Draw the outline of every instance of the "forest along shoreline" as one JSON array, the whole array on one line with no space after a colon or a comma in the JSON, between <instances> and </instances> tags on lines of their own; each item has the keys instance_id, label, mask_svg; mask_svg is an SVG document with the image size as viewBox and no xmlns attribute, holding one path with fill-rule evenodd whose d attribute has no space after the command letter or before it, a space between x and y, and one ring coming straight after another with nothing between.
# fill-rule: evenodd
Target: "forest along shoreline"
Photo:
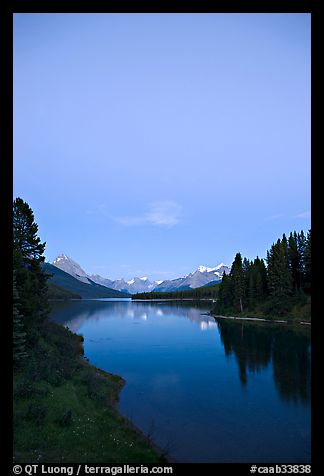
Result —
<instances>
[{"instance_id":1,"label":"forest along shoreline","mask_svg":"<svg viewBox=\"0 0 324 476\"><path fill-rule=\"evenodd\" d=\"M177 298L183 300L190 298L194 300L212 299L215 305L210 311L211 315L235 318L262 319L266 321L285 320L292 322L311 322L311 229L307 233L292 231L288 237L284 234L267 251L265 261L257 256L253 261L242 257L240 252L236 254L229 273L224 272L221 281L212 285L194 289L171 292L159 292L141 293L131 296L135 300L147 300L168 298Z\"/></svg>"}]
</instances>

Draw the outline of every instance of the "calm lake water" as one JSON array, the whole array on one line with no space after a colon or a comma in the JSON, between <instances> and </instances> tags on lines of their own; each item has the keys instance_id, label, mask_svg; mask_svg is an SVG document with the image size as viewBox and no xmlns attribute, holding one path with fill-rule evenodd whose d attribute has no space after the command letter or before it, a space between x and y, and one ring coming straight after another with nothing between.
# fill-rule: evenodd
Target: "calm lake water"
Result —
<instances>
[{"instance_id":1,"label":"calm lake water","mask_svg":"<svg viewBox=\"0 0 324 476\"><path fill-rule=\"evenodd\" d=\"M309 329L303 326L296 332L284 325L240 323L222 320L218 322L203 313L208 312L209 304L166 302L138 302L107 300L85 301L54 304L51 316L54 320L69 327L73 331L84 336L85 354L95 366L120 375L127 381L120 395L119 409L161 447L166 449L179 462L262 462L303 464L310 462L310 346Z\"/></svg>"}]
</instances>

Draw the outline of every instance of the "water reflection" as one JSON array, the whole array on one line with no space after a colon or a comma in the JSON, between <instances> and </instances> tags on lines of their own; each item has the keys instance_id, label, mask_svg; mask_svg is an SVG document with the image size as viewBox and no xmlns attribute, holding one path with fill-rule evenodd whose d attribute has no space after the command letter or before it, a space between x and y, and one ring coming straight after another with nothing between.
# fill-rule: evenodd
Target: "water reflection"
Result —
<instances>
[{"instance_id":1,"label":"water reflection","mask_svg":"<svg viewBox=\"0 0 324 476\"><path fill-rule=\"evenodd\" d=\"M52 313L52 318L57 322L69 327L73 332L77 332L86 321L98 321L112 317L116 317L120 319L131 319L137 321L146 321L151 318L172 315L185 318L196 324L201 331L214 330L218 328L220 339L227 357L234 355L238 366L240 383L245 387L248 383L248 374L260 372L272 365L273 376L276 388L285 402L306 403L310 401L310 334L309 329L305 328L298 329L280 325L272 325L261 323L252 323L247 321L240 323L220 319L216 322L213 318L205 314L208 309L208 303L203 304L190 302L125 302L121 303L117 301L84 301L80 301L55 303L55 307Z\"/></svg>"},{"instance_id":2,"label":"water reflection","mask_svg":"<svg viewBox=\"0 0 324 476\"><path fill-rule=\"evenodd\" d=\"M289 462L308 463L310 459L310 338L308 328L293 329L288 326L245 322L241 323L223 320L216 321L207 314L210 303L175 302L85 301L55 303L51 317L56 321L85 336L85 354L95 366L125 377L126 383L120 395L119 410L145 432L149 432L153 421L156 429L154 440L162 448L171 441L175 443L172 455L180 462Z\"/></svg>"},{"instance_id":3,"label":"water reflection","mask_svg":"<svg viewBox=\"0 0 324 476\"><path fill-rule=\"evenodd\" d=\"M127 301L123 302L117 301L81 300L83 301L63 302L57 302L54 304L51 316L55 321L69 327L73 332L77 332L86 321L97 321L111 317L116 317L123 319L127 318L145 321L155 316L160 317L171 314L177 316L186 318L198 324L200 329L204 331L216 327L215 319L205 314L212 305L207 302L202 304L193 302L152 302L135 302Z\"/></svg>"},{"instance_id":4,"label":"water reflection","mask_svg":"<svg viewBox=\"0 0 324 476\"><path fill-rule=\"evenodd\" d=\"M272 363L274 381L281 398L287 402L306 403L310 402L310 338L308 328L297 329L279 325L259 324L246 322L240 323L222 320L218 320L218 328L226 356L234 355L238 364L240 380L243 386L247 385L248 373L260 372Z\"/></svg>"}]
</instances>

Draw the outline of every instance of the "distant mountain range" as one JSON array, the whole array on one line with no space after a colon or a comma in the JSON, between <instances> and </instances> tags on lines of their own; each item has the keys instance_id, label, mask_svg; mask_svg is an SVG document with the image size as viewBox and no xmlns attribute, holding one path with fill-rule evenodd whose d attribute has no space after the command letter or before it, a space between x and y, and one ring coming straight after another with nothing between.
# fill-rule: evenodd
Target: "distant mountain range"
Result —
<instances>
[{"instance_id":1,"label":"distant mountain range","mask_svg":"<svg viewBox=\"0 0 324 476\"><path fill-rule=\"evenodd\" d=\"M108 288L130 294L149 291L153 290L156 286L163 281L156 281L152 282L146 277L134 277L131 281L126 281L122 278L115 280L108 279L98 275L89 275L82 269L80 265L64 254L60 254L53 262L53 265L69 274L80 281L87 284L93 283L93 282Z\"/></svg>"},{"instance_id":2,"label":"distant mountain range","mask_svg":"<svg viewBox=\"0 0 324 476\"><path fill-rule=\"evenodd\" d=\"M158 292L167 292L179 290L188 290L216 283L222 279L223 271L226 275L230 272L230 268L222 263L215 267L211 268L204 266L199 266L197 270L183 277L172 280L156 281L151 281L146 277L134 277L132 280L126 281L122 278L115 280L108 279L98 275L89 275L82 269L80 265L64 254L60 254L53 262L51 266L53 266L68 274L85 285L93 286L95 284L108 289L130 294L153 291Z\"/></svg>"},{"instance_id":3,"label":"distant mountain range","mask_svg":"<svg viewBox=\"0 0 324 476\"><path fill-rule=\"evenodd\" d=\"M167 280L155 287L154 292L167 292L181 290L188 290L197 288L208 285L210 283L216 284L214 283L221 281L223 273L227 274L230 272L230 268L222 263L217 266L213 268L209 268L205 266L199 266L198 269L182 278L178 278L173 280Z\"/></svg>"},{"instance_id":4,"label":"distant mountain range","mask_svg":"<svg viewBox=\"0 0 324 476\"><path fill-rule=\"evenodd\" d=\"M49 283L60 289L60 291L65 290L82 298L94 299L97 298L110 298L129 297L129 294L108 288L90 280L87 283L82 280L77 278L54 265L49 263L43 263L42 266L45 272L52 275L49 279Z\"/></svg>"}]
</instances>

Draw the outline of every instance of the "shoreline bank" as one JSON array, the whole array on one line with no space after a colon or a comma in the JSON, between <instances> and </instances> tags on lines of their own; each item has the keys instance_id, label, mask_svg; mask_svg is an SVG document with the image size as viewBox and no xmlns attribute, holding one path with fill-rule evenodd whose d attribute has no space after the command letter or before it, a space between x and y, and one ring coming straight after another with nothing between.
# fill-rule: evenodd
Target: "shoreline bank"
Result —
<instances>
[{"instance_id":1,"label":"shoreline bank","mask_svg":"<svg viewBox=\"0 0 324 476\"><path fill-rule=\"evenodd\" d=\"M150 436L145 435L145 433L131 421L128 417L123 415L117 407L119 401L120 393L127 382L123 377L117 374L113 374L94 365L88 360L84 363L94 371L97 372L109 381L109 380L114 379L119 379L117 392L116 393L116 399L113 403L114 410L119 414L121 418L125 420L125 422L129 428L133 431L149 445L152 449L156 451L158 455L162 458L164 458L166 463L178 463L175 459L167 455L164 450L160 447L152 440Z\"/></svg>"},{"instance_id":2,"label":"shoreline bank","mask_svg":"<svg viewBox=\"0 0 324 476\"><path fill-rule=\"evenodd\" d=\"M30 357L25 363L24 367L14 373L14 463L36 464L41 463L91 463L95 464L154 463L158 464L171 463L171 458L142 431L120 412L117 406L121 390L126 382L124 378L94 366L84 355L83 337L72 332L60 324L48 320L45 324L40 342L30 352Z\"/></svg>"},{"instance_id":3,"label":"shoreline bank","mask_svg":"<svg viewBox=\"0 0 324 476\"><path fill-rule=\"evenodd\" d=\"M248 317L228 316L216 315L212 313L207 313L209 314L203 314L213 317L217 320L218 319L225 319L243 321L261 322L274 323L295 324L307 325L311 325L311 322L303 321L299 321L291 319L271 319L252 317Z\"/></svg>"}]
</instances>

